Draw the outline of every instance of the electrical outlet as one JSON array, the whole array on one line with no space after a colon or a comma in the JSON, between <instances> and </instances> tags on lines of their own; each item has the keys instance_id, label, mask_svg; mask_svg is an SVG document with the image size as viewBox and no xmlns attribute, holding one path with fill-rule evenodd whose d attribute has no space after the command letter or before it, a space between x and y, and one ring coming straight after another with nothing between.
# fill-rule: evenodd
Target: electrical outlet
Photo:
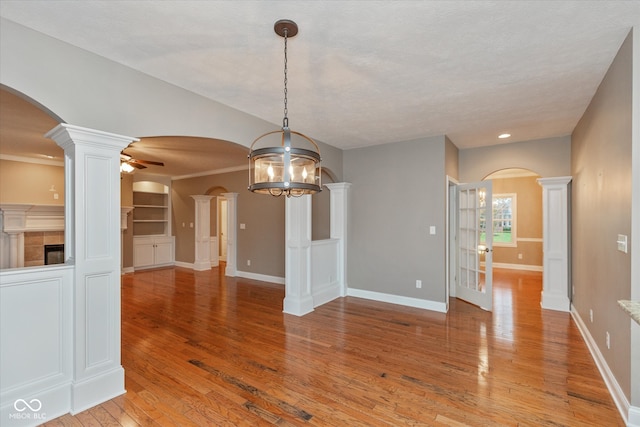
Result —
<instances>
[{"instance_id":1,"label":"electrical outlet","mask_svg":"<svg viewBox=\"0 0 640 427\"><path fill-rule=\"evenodd\" d=\"M589 313L590 322L593 323L593 310L591 309L590 308Z\"/></svg>"},{"instance_id":2,"label":"electrical outlet","mask_svg":"<svg viewBox=\"0 0 640 427\"><path fill-rule=\"evenodd\" d=\"M416 280L416 288L422 288L422 281L420 280Z\"/></svg>"},{"instance_id":3,"label":"electrical outlet","mask_svg":"<svg viewBox=\"0 0 640 427\"><path fill-rule=\"evenodd\" d=\"M251 260L247 260L247 266L251 266Z\"/></svg>"},{"instance_id":4,"label":"electrical outlet","mask_svg":"<svg viewBox=\"0 0 640 427\"><path fill-rule=\"evenodd\" d=\"M518 254L518 259L521 260L523 259L523 254L521 253Z\"/></svg>"},{"instance_id":5,"label":"electrical outlet","mask_svg":"<svg viewBox=\"0 0 640 427\"><path fill-rule=\"evenodd\" d=\"M607 349L609 349L611 348L610 335L608 331L606 333L606 343Z\"/></svg>"}]
</instances>

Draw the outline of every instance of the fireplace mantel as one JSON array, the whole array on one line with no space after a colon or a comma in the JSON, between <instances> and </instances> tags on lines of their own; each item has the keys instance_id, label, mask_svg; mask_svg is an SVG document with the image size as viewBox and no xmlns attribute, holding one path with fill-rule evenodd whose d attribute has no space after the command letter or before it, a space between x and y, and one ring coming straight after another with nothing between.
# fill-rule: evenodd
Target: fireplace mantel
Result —
<instances>
[{"instance_id":1,"label":"fireplace mantel","mask_svg":"<svg viewBox=\"0 0 640 427\"><path fill-rule=\"evenodd\" d=\"M22 204L0 204L0 219L2 227L2 231L9 234L16 233L43 231L64 231L64 205L44 205Z\"/></svg>"}]
</instances>

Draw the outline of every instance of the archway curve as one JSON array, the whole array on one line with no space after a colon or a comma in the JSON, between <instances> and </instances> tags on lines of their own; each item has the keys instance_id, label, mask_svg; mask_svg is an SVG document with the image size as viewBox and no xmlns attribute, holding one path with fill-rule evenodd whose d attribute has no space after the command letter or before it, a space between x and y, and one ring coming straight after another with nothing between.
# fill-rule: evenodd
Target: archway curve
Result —
<instances>
[{"instance_id":1,"label":"archway curve","mask_svg":"<svg viewBox=\"0 0 640 427\"><path fill-rule=\"evenodd\" d=\"M229 192L225 187L221 186L213 186L206 190L204 194L207 195L219 196L223 193L225 193Z\"/></svg>"},{"instance_id":2,"label":"archway curve","mask_svg":"<svg viewBox=\"0 0 640 427\"><path fill-rule=\"evenodd\" d=\"M64 122L58 115L41 103L25 94L4 85L0 85L0 114L3 118L1 131L4 136L2 140L3 147L1 151L3 155L20 157L22 161L31 161L35 163L51 164L63 166L64 152L53 140L44 137L44 135L59 124Z\"/></svg>"},{"instance_id":3,"label":"archway curve","mask_svg":"<svg viewBox=\"0 0 640 427\"><path fill-rule=\"evenodd\" d=\"M526 168L514 167L510 167L496 170L486 175L486 176L481 179L483 180L501 178L510 178L527 177L531 176L540 177L541 175L535 171Z\"/></svg>"}]
</instances>

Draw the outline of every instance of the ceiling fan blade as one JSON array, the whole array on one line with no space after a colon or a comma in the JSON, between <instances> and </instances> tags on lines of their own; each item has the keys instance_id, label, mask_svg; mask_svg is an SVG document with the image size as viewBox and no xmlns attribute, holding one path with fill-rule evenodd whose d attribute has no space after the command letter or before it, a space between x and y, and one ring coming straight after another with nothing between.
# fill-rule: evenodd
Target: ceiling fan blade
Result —
<instances>
[{"instance_id":1,"label":"ceiling fan blade","mask_svg":"<svg viewBox=\"0 0 640 427\"><path fill-rule=\"evenodd\" d=\"M151 165L164 166L164 163L162 162L146 160L134 159L133 159L129 162L133 163L146 164Z\"/></svg>"},{"instance_id":2,"label":"ceiling fan blade","mask_svg":"<svg viewBox=\"0 0 640 427\"><path fill-rule=\"evenodd\" d=\"M140 169L144 169L147 167L134 161L128 161L130 162L126 162L135 168Z\"/></svg>"}]
</instances>

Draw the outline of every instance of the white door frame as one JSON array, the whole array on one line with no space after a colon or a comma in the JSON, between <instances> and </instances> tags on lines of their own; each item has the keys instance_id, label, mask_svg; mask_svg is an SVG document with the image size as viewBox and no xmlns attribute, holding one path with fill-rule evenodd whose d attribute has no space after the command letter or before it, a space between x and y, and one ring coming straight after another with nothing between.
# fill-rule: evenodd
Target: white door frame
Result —
<instances>
[{"instance_id":1,"label":"white door frame","mask_svg":"<svg viewBox=\"0 0 640 427\"><path fill-rule=\"evenodd\" d=\"M216 215L216 223L218 251L218 257L219 261L226 261L227 259L228 247L222 247L223 243L223 231L227 234L224 235L225 239L226 239L228 235L228 205L226 197L222 196L217 196ZM222 230L221 224L223 218L225 219L224 230ZM226 211L222 216L222 210L224 206Z\"/></svg>"},{"instance_id":2,"label":"white door frame","mask_svg":"<svg viewBox=\"0 0 640 427\"><path fill-rule=\"evenodd\" d=\"M445 280L445 298L446 310L448 313L449 305L449 297L456 297L455 291L457 278L456 274L457 268L457 193L458 180L446 175L446 212L445 225L446 229L445 250L445 261L446 265Z\"/></svg>"}]
</instances>

